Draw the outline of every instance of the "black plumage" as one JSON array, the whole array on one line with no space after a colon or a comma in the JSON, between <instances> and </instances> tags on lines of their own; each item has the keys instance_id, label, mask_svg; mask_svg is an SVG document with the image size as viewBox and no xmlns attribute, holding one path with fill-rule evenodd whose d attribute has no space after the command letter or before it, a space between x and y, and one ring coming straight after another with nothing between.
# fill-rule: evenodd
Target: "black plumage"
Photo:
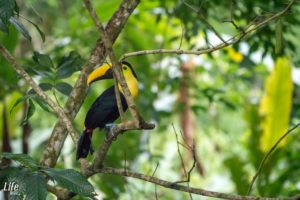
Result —
<instances>
[{"instance_id":1,"label":"black plumage","mask_svg":"<svg viewBox=\"0 0 300 200\"><path fill-rule=\"evenodd\" d=\"M88 129L103 128L107 124L112 123L117 119L118 119L120 115L119 114L115 92L114 86L111 86L111 87L104 91L95 101L92 105L87 114L85 120L85 127ZM126 101L122 93L120 93L120 95L122 106L124 111L126 111L128 106L127 105Z\"/></svg>"},{"instance_id":2,"label":"black plumage","mask_svg":"<svg viewBox=\"0 0 300 200\"><path fill-rule=\"evenodd\" d=\"M108 124L112 123L119 118L120 114L119 113L115 92L115 86L113 85L102 93L94 102L89 110L86 115L85 122L85 128L78 142L77 146L77 150L76 159L83 158L87 157L88 154L93 152L91 145L91 141L93 130L97 128L103 129ZM127 76L126 82L131 84L137 91L138 89L137 80L137 76L132 67L129 63L124 61L122 69L124 74L125 72ZM104 68L97 68L101 70L106 69L108 70L104 73L95 70L90 77L92 77L90 81L88 79L88 85L95 81L100 80L106 79L113 78L113 74L111 69L107 69L107 64ZM122 105L123 110L126 111L128 107L126 100L122 93L120 91L120 97ZM97 73L102 74L98 78Z\"/></svg>"},{"instance_id":3,"label":"black plumage","mask_svg":"<svg viewBox=\"0 0 300 200\"><path fill-rule=\"evenodd\" d=\"M78 142L77 149L76 159L88 157L87 156L89 152L93 153L93 150L91 146L91 142L92 134L93 130L97 127L101 129L105 127L106 124L113 123L120 116L118 108L117 103L114 86L111 87L104 91L94 102L88 112L85 119L85 129ZM124 111L126 111L128 107L125 98L121 92L120 97L122 105Z\"/></svg>"}]
</instances>

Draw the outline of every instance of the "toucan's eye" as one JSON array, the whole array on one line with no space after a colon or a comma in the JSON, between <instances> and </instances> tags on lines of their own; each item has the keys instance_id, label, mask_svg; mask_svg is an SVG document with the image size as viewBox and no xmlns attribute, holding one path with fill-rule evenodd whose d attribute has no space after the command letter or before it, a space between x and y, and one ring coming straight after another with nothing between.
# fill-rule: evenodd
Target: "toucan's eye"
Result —
<instances>
[{"instance_id":1,"label":"toucan's eye","mask_svg":"<svg viewBox=\"0 0 300 200\"><path fill-rule=\"evenodd\" d=\"M125 66L124 65L123 70L127 70L127 67Z\"/></svg>"}]
</instances>

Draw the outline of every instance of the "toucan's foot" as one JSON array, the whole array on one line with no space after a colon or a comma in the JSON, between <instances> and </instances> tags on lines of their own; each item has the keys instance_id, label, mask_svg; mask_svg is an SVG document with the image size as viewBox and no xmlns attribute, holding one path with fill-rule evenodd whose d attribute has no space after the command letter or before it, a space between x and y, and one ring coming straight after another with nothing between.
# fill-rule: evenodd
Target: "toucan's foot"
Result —
<instances>
[{"instance_id":1,"label":"toucan's foot","mask_svg":"<svg viewBox=\"0 0 300 200\"><path fill-rule=\"evenodd\" d=\"M104 127L104 131L109 133L109 131L110 133L115 126L116 128L116 124L112 123L108 123L110 124L106 124Z\"/></svg>"},{"instance_id":2,"label":"toucan's foot","mask_svg":"<svg viewBox=\"0 0 300 200\"><path fill-rule=\"evenodd\" d=\"M106 134L105 137L106 135L106 140L108 140L110 134L111 135L112 135L114 140L116 140L117 136L115 135L113 130L114 128L115 126L116 128L116 124L112 123L108 124L106 124L104 128L105 134Z\"/></svg>"}]
</instances>

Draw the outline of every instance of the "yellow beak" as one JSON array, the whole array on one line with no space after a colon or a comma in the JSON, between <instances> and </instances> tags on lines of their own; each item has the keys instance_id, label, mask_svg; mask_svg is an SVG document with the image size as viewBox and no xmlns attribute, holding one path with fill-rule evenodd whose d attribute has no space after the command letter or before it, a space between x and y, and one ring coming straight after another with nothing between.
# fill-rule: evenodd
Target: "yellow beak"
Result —
<instances>
[{"instance_id":1,"label":"yellow beak","mask_svg":"<svg viewBox=\"0 0 300 200\"><path fill-rule=\"evenodd\" d=\"M87 80L87 84L89 85L96 81L106 79L112 79L113 77L112 68L111 70L112 65L109 63L110 64L105 64L96 69L91 73L89 75Z\"/></svg>"}]
</instances>

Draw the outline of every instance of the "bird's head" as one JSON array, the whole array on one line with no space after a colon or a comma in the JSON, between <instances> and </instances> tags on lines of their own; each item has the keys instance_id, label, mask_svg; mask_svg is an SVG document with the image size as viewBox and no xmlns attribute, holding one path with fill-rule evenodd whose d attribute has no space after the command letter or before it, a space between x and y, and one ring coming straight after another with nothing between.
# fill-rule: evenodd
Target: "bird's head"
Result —
<instances>
[{"instance_id":1,"label":"bird's head","mask_svg":"<svg viewBox=\"0 0 300 200\"><path fill-rule=\"evenodd\" d=\"M138 85L137 76L133 68L129 62L123 61L122 64L122 71L127 84L131 93L134 97L137 96L138 92ZM94 82L99 80L108 79L112 79L113 77L112 64L110 63L106 64L105 64L94 70L88 77L87 84L90 85ZM118 85L118 87L121 93L123 93L122 89L120 85Z\"/></svg>"},{"instance_id":2,"label":"bird's head","mask_svg":"<svg viewBox=\"0 0 300 200\"><path fill-rule=\"evenodd\" d=\"M100 80L108 79L112 79L113 77L112 65L111 63L107 63L103 65L91 72L88 77L87 84L90 85L94 82ZM123 61L122 64L122 71L126 81L127 82L132 79L137 79L137 76L133 68L129 62Z\"/></svg>"}]
</instances>

